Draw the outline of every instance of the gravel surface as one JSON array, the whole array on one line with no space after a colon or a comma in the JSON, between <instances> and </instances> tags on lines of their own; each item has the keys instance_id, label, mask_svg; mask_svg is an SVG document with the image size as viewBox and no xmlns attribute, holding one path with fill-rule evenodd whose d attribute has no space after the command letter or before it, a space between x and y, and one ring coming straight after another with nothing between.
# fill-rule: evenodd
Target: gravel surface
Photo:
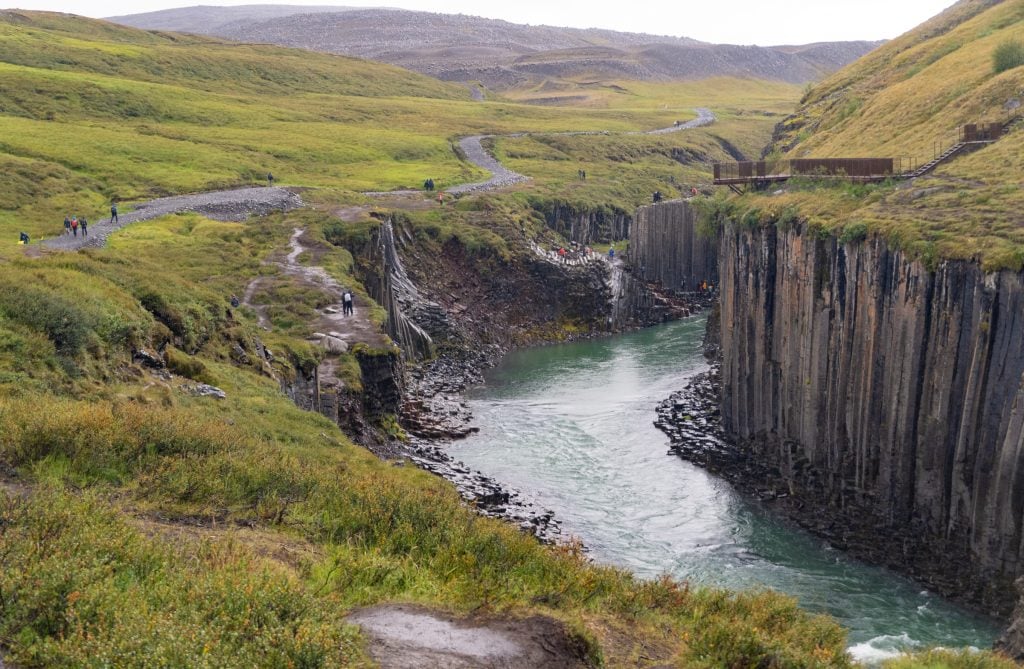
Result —
<instances>
[{"instance_id":1,"label":"gravel surface","mask_svg":"<svg viewBox=\"0 0 1024 669\"><path fill-rule=\"evenodd\" d=\"M706 108L696 108L695 110L698 114L697 118L690 121L666 128L649 131L640 134L659 135L664 134L668 134L684 130L696 128L709 125L717 119L712 112Z\"/></svg>"},{"instance_id":2,"label":"gravel surface","mask_svg":"<svg viewBox=\"0 0 1024 669\"><path fill-rule=\"evenodd\" d=\"M196 212L213 219L224 221L241 221L252 215L265 215L276 210L288 210L303 206L299 196L285 189L276 187L249 187L245 188L162 198L139 204L132 211L120 213L117 223L112 223L108 217L90 224L88 237L80 233L77 237L65 235L43 241L44 247L61 250L75 250L86 247L101 247L111 233L131 223L152 219L169 214L184 212Z\"/></svg>"},{"instance_id":3,"label":"gravel surface","mask_svg":"<svg viewBox=\"0 0 1024 669\"><path fill-rule=\"evenodd\" d=\"M478 135L464 138L459 142L460 147L469 161L475 165L490 172L492 176L488 181L477 183L463 184L447 189L448 193L456 195L485 190L491 190L527 181L529 178L506 168L484 149L481 143L483 139L492 137L495 135Z\"/></svg>"},{"instance_id":4,"label":"gravel surface","mask_svg":"<svg viewBox=\"0 0 1024 669\"><path fill-rule=\"evenodd\" d=\"M460 185L449 188L446 192L455 195L500 188L527 181L528 177L510 170L504 166L492 155L484 149L481 141L497 135L477 135L464 138L458 144L468 160L475 165L490 172L492 177L487 181ZM708 108L696 108L698 117L690 121L669 127L650 131L623 133L629 135L656 135L667 134L709 125L717 119ZM522 133L498 136L511 137L529 136L534 134L549 136L609 135L613 133L597 131L581 131L579 132L553 133Z\"/></svg>"}]
</instances>

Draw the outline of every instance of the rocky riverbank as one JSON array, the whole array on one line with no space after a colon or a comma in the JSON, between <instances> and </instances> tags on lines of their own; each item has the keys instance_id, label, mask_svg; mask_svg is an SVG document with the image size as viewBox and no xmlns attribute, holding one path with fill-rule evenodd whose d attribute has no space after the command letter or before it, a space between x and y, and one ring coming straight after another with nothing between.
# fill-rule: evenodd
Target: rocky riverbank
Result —
<instances>
[{"instance_id":1,"label":"rocky riverbank","mask_svg":"<svg viewBox=\"0 0 1024 669\"><path fill-rule=\"evenodd\" d=\"M685 387L658 405L655 425L670 438L670 451L724 479L745 495L855 558L887 567L910 577L946 598L976 608L978 603L962 596L970 576L955 568L963 556L954 546L940 547L925 557L922 536L878 526L870 517L852 521L849 515L828 506L811 503L806 493L785 477L779 469L766 464L755 450L756 444L740 443L729 439L723 427L720 405L721 387L721 365L714 361L709 371L693 377Z\"/></svg>"},{"instance_id":2,"label":"rocky riverbank","mask_svg":"<svg viewBox=\"0 0 1024 669\"><path fill-rule=\"evenodd\" d=\"M473 506L483 515L509 521L546 543L557 543L562 539L560 526L552 511L536 505L520 491L509 488L451 458L444 447L450 441L463 438L479 430L472 424L472 415L462 394L469 386L482 383L484 371L495 364L507 350L493 344L483 349L446 355L409 369L406 375L406 392L400 420L410 436L407 441L392 444L392 457L400 457L451 482L466 502Z\"/></svg>"}]
</instances>

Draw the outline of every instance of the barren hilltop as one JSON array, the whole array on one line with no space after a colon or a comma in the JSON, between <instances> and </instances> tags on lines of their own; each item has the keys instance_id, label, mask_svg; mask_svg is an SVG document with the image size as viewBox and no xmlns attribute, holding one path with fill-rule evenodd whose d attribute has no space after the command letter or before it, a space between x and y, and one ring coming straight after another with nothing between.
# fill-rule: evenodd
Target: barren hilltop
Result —
<instances>
[{"instance_id":1,"label":"barren hilltop","mask_svg":"<svg viewBox=\"0 0 1024 669\"><path fill-rule=\"evenodd\" d=\"M877 47L879 42L845 42L790 46L766 47L710 44L683 37L660 36L604 30L523 25L479 17L398 10L270 5L233 7L194 7L117 17L110 19L133 27L179 31L218 36L246 42L268 43L353 56L390 63L448 81L477 81L496 89L520 86L549 78L578 76L648 80L697 79L715 76L740 76L800 83L819 79Z\"/></svg>"}]
</instances>

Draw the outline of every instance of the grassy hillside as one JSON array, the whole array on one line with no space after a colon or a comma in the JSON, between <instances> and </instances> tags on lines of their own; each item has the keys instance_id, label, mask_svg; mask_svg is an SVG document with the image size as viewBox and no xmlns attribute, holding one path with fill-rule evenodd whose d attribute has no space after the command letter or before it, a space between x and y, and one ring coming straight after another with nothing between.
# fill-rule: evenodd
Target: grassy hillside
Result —
<instances>
[{"instance_id":1,"label":"grassy hillside","mask_svg":"<svg viewBox=\"0 0 1024 669\"><path fill-rule=\"evenodd\" d=\"M150 33L64 15L0 11L0 116L7 131L0 139L0 166L10 178L0 198L0 257L12 253L19 229L35 237L58 234L65 214L101 216L112 198L128 202L161 195L254 183L271 171L281 183L356 192L418 186L429 175L442 187L482 177L478 170L460 161L450 146L456 137L479 132L558 131L632 131L668 126L680 118L690 118L703 95L695 86L647 85L609 95L601 107L551 107L471 100L467 90L392 67L348 58L160 33ZM758 93L778 106L796 98L794 87L765 85ZM742 101L744 87L730 83L715 100ZM671 145L686 145L686 137L672 138ZM547 184L556 191L564 181Z\"/></svg>"},{"instance_id":2,"label":"grassy hillside","mask_svg":"<svg viewBox=\"0 0 1024 669\"><path fill-rule=\"evenodd\" d=\"M958 125L1006 120L1024 101L1024 66L997 71L993 57L1002 44L1024 44L1024 0L964 0L922 26L887 44L807 92L797 113L786 121L775 147L789 157L863 156L912 157L923 163L956 141ZM932 176L894 187L855 189L840 193L815 188L813 193L794 192L758 206L775 210L796 204L818 225L833 229L862 224L930 257L977 258L990 268L1007 267L1018 269L1024 264L1024 197L1018 178L1024 165L1024 135L1019 124L1009 135L993 145L940 166Z\"/></svg>"},{"instance_id":3,"label":"grassy hillside","mask_svg":"<svg viewBox=\"0 0 1024 669\"><path fill-rule=\"evenodd\" d=\"M576 548L549 549L508 525L481 518L463 505L450 485L425 472L378 461L323 417L298 410L281 392L277 381L317 362L301 317L314 295L296 293L269 258L282 250L295 226L320 234L340 223L311 209L233 225L186 214L130 226L101 250L24 259L10 241L21 228L37 236L56 233L65 212L96 216L110 202L252 182L272 170L284 183L320 188L306 196L328 208L361 198L355 191L419 184L426 174L445 184L481 176L457 159L449 143L458 135L479 131L604 129L631 130L669 125L682 110L622 99L591 112L471 101L467 91L385 66L336 57L135 31L58 14L0 13L0 161L6 178L0 204L0 497L0 655L18 666L366 666L364 643L342 617L351 607L383 601L419 602L451 611L550 615L564 621L597 662L625 667L654 644L660 659L690 664L754 663L770 655L795 665L846 664L842 631L833 622L803 614L790 599L767 593L733 594L666 581L643 583L618 570L591 566ZM258 275L274 288L262 291L274 331L258 327L255 313L226 304ZM348 253L325 244L318 260L347 285L355 285ZM173 377L132 362L135 349L166 350ZM222 402L192 395L188 386L197 382L214 383L228 394ZM270 368L255 356L258 340L275 352ZM466 239L485 234L439 221ZM348 355L338 368L355 368Z\"/></svg>"},{"instance_id":4,"label":"grassy hillside","mask_svg":"<svg viewBox=\"0 0 1024 669\"><path fill-rule=\"evenodd\" d=\"M94 214L110 202L250 182L271 170L285 183L318 188L305 194L328 209L360 199L356 190L418 184L425 173L450 182L478 176L455 157L448 142L458 134L477 131L609 129L633 130L670 125L701 98L701 90L624 86L599 109L474 102L461 90L392 68L340 58L135 31L62 15L2 12L0 21L0 159L6 180L0 199L0 453L0 655L15 666L367 667L364 640L342 618L352 607L384 601L415 602L462 613L524 615L539 612L563 621L596 663L617 668L653 664L695 667L847 667L843 630L775 593L730 593L667 580L640 581L619 570L592 565L576 547L546 548L509 525L480 517L464 506L448 483L419 470L376 460L327 419L295 408L278 384L319 361L301 316L317 296L294 291L274 262L297 226L320 238L344 225L312 208L240 223L216 223L190 213L136 224L113 236L105 249L27 258L9 240L18 229L52 235L64 213ZM603 176L586 198L631 198L668 173L664 151L688 150L726 153L721 138L750 150L768 130L762 111L778 110L792 89L763 89L754 103L721 100L723 127L676 139L602 136L595 146L573 138L551 159L535 159L539 186L554 194L574 185L550 165L622 155L621 191ZM459 227L434 209L438 233L481 243L475 252L492 254L495 268L506 261L499 232L530 213L513 196L459 204ZM272 332L259 327L254 311L230 308L227 295L242 294L254 277L266 278ZM345 285L355 285L349 253L325 243L317 260ZM133 361L137 349L165 350L174 376ZM224 401L195 396L189 387L212 382L228 394ZM486 229L471 226L485 209L503 218ZM339 361L342 376L356 366L350 354ZM263 344L274 352L273 363L256 357Z\"/></svg>"}]
</instances>

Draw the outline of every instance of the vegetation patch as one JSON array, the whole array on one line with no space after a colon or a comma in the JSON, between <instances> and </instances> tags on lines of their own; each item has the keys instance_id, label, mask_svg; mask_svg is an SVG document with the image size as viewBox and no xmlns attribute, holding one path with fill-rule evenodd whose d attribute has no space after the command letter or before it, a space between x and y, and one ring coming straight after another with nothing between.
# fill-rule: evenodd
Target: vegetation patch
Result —
<instances>
[{"instance_id":1,"label":"vegetation patch","mask_svg":"<svg viewBox=\"0 0 1024 669\"><path fill-rule=\"evenodd\" d=\"M1001 43L997 46L993 54L993 68L995 73L999 74L1011 69L1024 65L1024 42L1017 40L1010 40Z\"/></svg>"}]
</instances>

